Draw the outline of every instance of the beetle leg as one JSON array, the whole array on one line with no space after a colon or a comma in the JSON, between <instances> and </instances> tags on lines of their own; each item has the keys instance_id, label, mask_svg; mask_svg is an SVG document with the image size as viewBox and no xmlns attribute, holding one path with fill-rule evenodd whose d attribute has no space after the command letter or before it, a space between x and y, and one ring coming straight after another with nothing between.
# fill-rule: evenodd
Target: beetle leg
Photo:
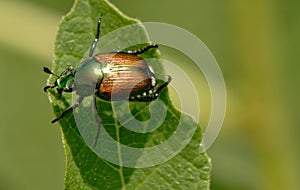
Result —
<instances>
[{"instance_id":1,"label":"beetle leg","mask_svg":"<svg viewBox=\"0 0 300 190\"><path fill-rule=\"evenodd\" d=\"M148 101L151 101L157 99L161 90L165 88L171 81L172 79L170 75L166 76L168 77L167 82L164 82L163 84L155 86L153 90L152 94L149 94L148 97L146 95L145 99L146 97Z\"/></svg>"},{"instance_id":2,"label":"beetle leg","mask_svg":"<svg viewBox=\"0 0 300 190\"><path fill-rule=\"evenodd\" d=\"M94 104L93 109L94 107L93 111L94 109L94 115L97 122L98 128L97 127L97 132L94 140L94 144L93 147L97 147L95 146L97 145L100 134L101 124L102 126L101 122L102 123L100 119L98 114L96 101L96 97L94 97Z\"/></svg>"},{"instance_id":3,"label":"beetle leg","mask_svg":"<svg viewBox=\"0 0 300 190\"><path fill-rule=\"evenodd\" d=\"M158 48L158 45L156 44L151 44L141 49L135 50L123 51L118 52L120 53L124 53L136 55L141 54L152 48Z\"/></svg>"},{"instance_id":4,"label":"beetle leg","mask_svg":"<svg viewBox=\"0 0 300 190\"><path fill-rule=\"evenodd\" d=\"M54 88L56 87L55 83L54 85L50 85L46 86L43 88L44 92L47 92L48 89L51 88L49 89Z\"/></svg>"},{"instance_id":5,"label":"beetle leg","mask_svg":"<svg viewBox=\"0 0 300 190\"><path fill-rule=\"evenodd\" d=\"M97 28L97 32L96 33L95 38L90 48L89 55L89 57L93 57L93 54L96 47L98 43L100 35L101 18L101 15L98 20Z\"/></svg>"},{"instance_id":6,"label":"beetle leg","mask_svg":"<svg viewBox=\"0 0 300 190\"><path fill-rule=\"evenodd\" d=\"M80 105L84 98L85 97L81 96L76 103L65 110L60 116L55 119L51 121L51 123L55 123L57 121L61 119L71 111L74 109L75 109Z\"/></svg>"},{"instance_id":7,"label":"beetle leg","mask_svg":"<svg viewBox=\"0 0 300 190\"><path fill-rule=\"evenodd\" d=\"M158 98L160 91L166 87L171 81L172 80L171 76L168 75L168 77L167 82L164 82L163 84L155 86L152 88L147 92L143 92L142 94L131 97L130 97L129 101L144 102L149 102Z\"/></svg>"},{"instance_id":8,"label":"beetle leg","mask_svg":"<svg viewBox=\"0 0 300 190\"><path fill-rule=\"evenodd\" d=\"M158 93L164 88L171 82L172 78L169 74L167 77L168 77L167 82L166 82L161 85L157 87L156 92L156 93L160 94Z\"/></svg>"}]
</instances>

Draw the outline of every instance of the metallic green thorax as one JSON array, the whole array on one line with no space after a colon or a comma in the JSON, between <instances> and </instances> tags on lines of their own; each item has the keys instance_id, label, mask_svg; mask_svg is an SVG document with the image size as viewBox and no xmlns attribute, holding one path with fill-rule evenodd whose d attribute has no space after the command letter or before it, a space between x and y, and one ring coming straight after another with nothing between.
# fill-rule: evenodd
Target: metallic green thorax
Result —
<instances>
[{"instance_id":1,"label":"metallic green thorax","mask_svg":"<svg viewBox=\"0 0 300 190\"><path fill-rule=\"evenodd\" d=\"M97 88L99 83L100 83L104 76L103 72L103 68L102 64L98 62L94 59L90 58L81 63L76 70L75 76L74 81L75 79L75 89L77 94L81 96L87 96L91 95L95 93L95 89Z\"/></svg>"}]
</instances>

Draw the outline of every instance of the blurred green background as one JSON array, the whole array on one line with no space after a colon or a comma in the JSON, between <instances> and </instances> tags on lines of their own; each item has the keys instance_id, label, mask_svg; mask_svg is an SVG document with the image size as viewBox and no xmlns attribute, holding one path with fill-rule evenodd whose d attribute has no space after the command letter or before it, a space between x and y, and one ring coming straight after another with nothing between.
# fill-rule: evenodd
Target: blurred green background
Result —
<instances>
[{"instance_id":1,"label":"blurred green background","mask_svg":"<svg viewBox=\"0 0 300 190\"><path fill-rule=\"evenodd\" d=\"M211 188L215 190L297 190L300 185L299 147L300 132L299 125L300 69L299 45L300 41L300 1L292 0L281 1L277 0L247 0L214 1L194 0L186 1L162 0L131 0L123 1L111 0L115 5L128 16L142 20L170 23L186 29L198 36L210 49L215 56L223 72L228 91L227 114L222 130L215 142L208 152L213 164ZM54 116L46 95L42 90L48 76L41 71L42 66L51 66L56 29L61 17L68 12L73 2L69 0L0 0L0 18L1 22L0 39L0 84L1 88L0 99L0 190L45 190L62 189L65 168L62 144L58 125L51 125L50 121ZM207 118L203 117L203 124Z\"/></svg>"}]
</instances>

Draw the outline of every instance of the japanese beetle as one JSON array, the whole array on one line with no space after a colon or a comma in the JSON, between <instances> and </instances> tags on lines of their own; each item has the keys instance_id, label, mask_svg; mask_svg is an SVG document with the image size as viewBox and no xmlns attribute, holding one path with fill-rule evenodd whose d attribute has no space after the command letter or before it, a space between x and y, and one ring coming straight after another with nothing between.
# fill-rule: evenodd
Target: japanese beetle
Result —
<instances>
[{"instance_id":1,"label":"japanese beetle","mask_svg":"<svg viewBox=\"0 0 300 190\"><path fill-rule=\"evenodd\" d=\"M99 18L97 25L97 30L95 38L89 50L89 57L78 65L77 68L69 67L59 75L54 74L51 70L45 67L43 69L44 73L55 75L57 78L54 84L43 87L45 92L51 88L56 88L60 96L64 92L72 92L74 91L80 96L76 103L68 108L58 117L51 122L54 123L64 117L69 112L78 107L85 97L95 94L100 98L107 101L124 100L140 102L148 102L157 99L161 90L167 86L171 82L171 78L169 75L166 82L159 84L154 72L152 68L148 65L146 61L138 55L143 53L152 48L158 48L158 45L154 44L149 45L141 49L130 51L119 51L107 53L100 53L93 56L96 47L99 40L100 32L101 18ZM100 133L101 122L97 112L97 108L94 108L95 117L98 124L98 129L94 144L95 147Z\"/></svg>"}]
</instances>

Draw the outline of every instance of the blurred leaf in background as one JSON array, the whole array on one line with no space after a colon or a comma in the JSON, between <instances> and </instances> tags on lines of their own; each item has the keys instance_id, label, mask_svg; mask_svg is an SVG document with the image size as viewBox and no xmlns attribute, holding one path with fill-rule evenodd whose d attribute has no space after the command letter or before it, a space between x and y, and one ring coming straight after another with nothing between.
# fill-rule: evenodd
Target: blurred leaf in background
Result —
<instances>
[{"instance_id":1,"label":"blurred leaf in background","mask_svg":"<svg viewBox=\"0 0 300 190\"><path fill-rule=\"evenodd\" d=\"M232 0L228 2L195 0L184 2L168 0L161 1L157 0L148 1L134 0L121 1L113 0L111 1L128 16L142 20L170 23L186 29L198 36L211 49L223 70L228 92L228 107L227 116L221 133L209 152L213 164L212 189L221 190L243 189L247 190L262 189L267 190L296 189L300 186L299 161L300 151L298 147L300 136L298 109L300 93L299 85L300 79L299 53L300 15L299 10L300 2L295 0L279 1L264 0L244 1ZM0 0L1 25L0 36L0 79L1 85L0 102L0 189L63 189L64 157L58 126L53 127L49 122L53 117L52 111L46 95L42 91L47 77L41 71L42 66L51 64L56 29L61 17L69 11L73 1L44 0L10 1ZM207 122L209 114L201 117L203 123ZM190 68L179 58L178 64ZM198 73L187 70L197 77ZM199 94L207 93L199 89ZM167 56L181 57L173 54Z\"/></svg>"},{"instance_id":2,"label":"blurred leaf in background","mask_svg":"<svg viewBox=\"0 0 300 190\"><path fill-rule=\"evenodd\" d=\"M42 91L47 76L43 75L41 69L41 65L50 65L53 52L56 28L61 16L58 12L38 4L21 1L0 1L1 26L0 35L0 70L1 86L6 86L1 90L0 97L1 105L0 114L0 189L62 189L63 185L64 171L64 158L59 129L51 125L49 120L53 115L48 101L45 95ZM67 6L65 12L69 9Z\"/></svg>"}]
</instances>

